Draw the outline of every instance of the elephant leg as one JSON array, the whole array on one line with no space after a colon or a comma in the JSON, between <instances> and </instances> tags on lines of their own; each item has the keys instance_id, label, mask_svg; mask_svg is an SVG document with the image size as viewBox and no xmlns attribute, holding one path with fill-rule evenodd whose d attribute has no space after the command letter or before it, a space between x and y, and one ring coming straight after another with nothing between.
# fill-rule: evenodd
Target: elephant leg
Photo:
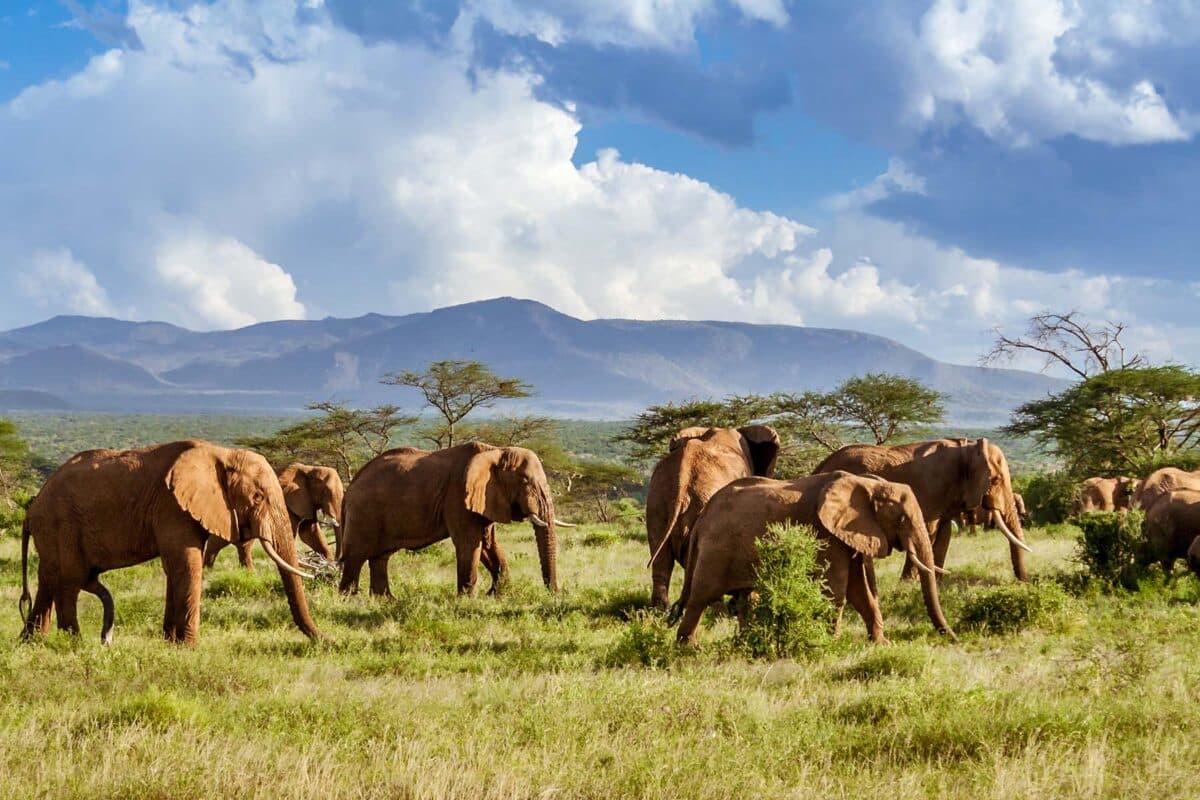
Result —
<instances>
[{"instance_id":1,"label":"elephant leg","mask_svg":"<svg viewBox=\"0 0 1200 800\"><path fill-rule=\"evenodd\" d=\"M668 603L670 582L675 564L675 557L669 542L656 552L652 566L652 580L651 607L658 609L667 609Z\"/></svg>"},{"instance_id":2,"label":"elephant leg","mask_svg":"<svg viewBox=\"0 0 1200 800\"><path fill-rule=\"evenodd\" d=\"M204 547L204 567L212 567L220 551L229 544L227 541L217 536L209 536Z\"/></svg>"},{"instance_id":3,"label":"elephant leg","mask_svg":"<svg viewBox=\"0 0 1200 800\"><path fill-rule=\"evenodd\" d=\"M509 571L508 562L493 533L489 538L488 545L481 548L481 562L491 575L492 583L488 595L499 595L507 584Z\"/></svg>"},{"instance_id":4,"label":"elephant leg","mask_svg":"<svg viewBox=\"0 0 1200 800\"><path fill-rule=\"evenodd\" d=\"M737 617L739 634L745 631L749 618L750 612L758 602L759 597L758 593L750 590L738 592L735 601L736 615Z\"/></svg>"},{"instance_id":5,"label":"elephant leg","mask_svg":"<svg viewBox=\"0 0 1200 800\"><path fill-rule=\"evenodd\" d=\"M365 559L348 557L343 559L342 570L342 575L339 585L339 592L345 595L358 593L360 577L361 572Z\"/></svg>"},{"instance_id":6,"label":"elephant leg","mask_svg":"<svg viewBox=\"0 0 1200 800\"><path fill-rule=\"evenodd\" d=\"M251 571L255 570L252 555L252 551L255 539L250 539L243 542L239 542L237 546L239 557L239 561L241 566Z\"/></svg>"},{"instance_id":7,"label":"elephant leg","mask_svg":"<svg viewBox=\"0 0 1200 800\"><path fill-rule=\"evenodd\" d=\"M883 626L883 619L877 598L872 590L866 563L869 559L861 556L853 559L849 569L847 592L847 599L851 605L859 614L866 625L868 637L872 642L886 643Z\"/></svg>"},{"instance_id":8,"label":"elephant leg","mask_svg":"<svg viewBox=\"0 0 1200 800\"><path fill-rule=\"evenodd\" d=\"M372 596L387 597L393 596L390 590L388 571L388 564L391 554L387 553L369 560L370 592Z\"/></svg>"},{"instance_id":9,"label":"elephant leg","mask_svg":"<svg viewBox=\"0 0 1200 800\"><path fill-rule=\"evenodd\" d=\"M115 617L115 613L112 596L108 589L98 580L98 575L94 575L83 589L96 596L101 602L103 610L103 619L101 635L101 641L103 645L111 645Z\"/></svg>"},{"instance_id":10,"label":"elephant leg","mask_svg":"<svg viewBox=\"0 0 1200 800\"><path fill-rule=\"evenodd\" d=\"M834 628L834 635L840 634L841 619L846 600L848 586L850 578L850 556L844 551L849 549L839 543L827 542L828 557L824 577L827 593L835 609Z\"/></svg>"},{"instance_id":11,"label":"elephant leg","mask_svg":"<svg viewBox=\"0 0 1200 800\"><path fill-rule=\"evenodd\" d=\"M478 537L472 541L455 544L456 550L457 574L457 587L459 595L474 595L478 576L478 568L482 546L482 537Z\"/></svg>"},{"instance_id":12,"label":"elephant leg","mask_svg":"<svg viewBox=\"0 0 1200 800\"><path fill-rule=\"evenodd\" d=\"M935 537L932 545L935 560L938 567L944 567L948 551L953 534L953 526L949 524L949 520L939 520Z\"/></svg>"},{"instance_id":13,"label":"elephant leg","mask_svg":"<svg viewBox=\"0 0 1200 800\"><path fill-rule=\"evenodd\" d=\"M52 612L54 607L54 594L48 582L40 576L33 605L31 609L21 637L28 640L34 633L45 635L49 632Z\"/></svg>"},{"instance_id":14,"label":"elephant leg","mask_svg":"<svg viewBox=\"0 0 1200 800\"><path fill-rule=\"evenodd\" d=\"M192 645L196 644L200 615L199 611L202 580L203 555L201 547L184 547L181 551L163 555L164 568L168 576L167 607L164 619L164 636L169 641Z\"/></svg>"},{"instance_id":15,"label":"elephant leg","mask_svg":"<svg viewBox=\"0 0 1200 800\"><path fill-rule=\"evenodd\" d=\"M74 635L78 635L80 631L77 616L77 605L78 597L82 588L76 581L60 585L55 594L55 599L57 626L60 630L66 631Z\"/></svg>"},{"instance_id":16,"label":"elephant leg","mask_svg":"<svg viewBox=\"0 0 1200 800\"><path fill-rule=\"evenodd\" d=\"M677 643L692 645L696 643L698 627L708 603L699 603L689 602L684 609L677 633Z\"/></svg>"}]
</instances>

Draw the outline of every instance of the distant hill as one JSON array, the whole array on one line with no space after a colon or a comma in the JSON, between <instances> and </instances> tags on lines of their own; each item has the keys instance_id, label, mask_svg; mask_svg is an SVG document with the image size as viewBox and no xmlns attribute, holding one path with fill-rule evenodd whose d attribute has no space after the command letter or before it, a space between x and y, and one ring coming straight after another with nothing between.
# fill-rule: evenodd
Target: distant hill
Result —
<instances>
[{"instance_id":1,"label":"distant hill","mask_svg":"<svg viewBox=\"0 0 1200 800\"><path fill-rule=\"evenodd\" d=\"M46 392L31 390L0 390L0 411L55 411L71 409L71 405L64 400Z\"/></svg>"},{"instance_id":2,"label":"distant hill","mask_svg":"<svg viewBox=\"0 0 1200 800\"><path fill-rule=\"evenodd\" d=\"M1015 405L1062 387L1061 381L1034 373L954 365L937 361L892 340L855 331L725 322L578 320L534 301L500 298L403 316L367 315L359 318L268 322L232 331L194 332L164 323L63 316L0 334L0 388L44 390L65 396L78 408L127 411L294 410L313 400L336 398L356 404L394 402L416 409L416 395L377 383L383 372L420 368L433 359L463 358L483 361L500 374L517 376L536 386L537 398L508 408L584 418L623 418L655 402L738 393L827 389L848 377L883 370L915 377L950 395L949 417L959 424L990 425L1004 419Z\"/></svg>"}]
</instances>

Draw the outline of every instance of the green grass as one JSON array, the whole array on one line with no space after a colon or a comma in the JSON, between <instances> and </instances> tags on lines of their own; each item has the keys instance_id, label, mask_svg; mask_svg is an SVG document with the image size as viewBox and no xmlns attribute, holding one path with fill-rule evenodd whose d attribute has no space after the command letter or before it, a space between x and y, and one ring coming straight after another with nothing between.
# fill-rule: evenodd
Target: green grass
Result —
<instances>
[{"instance_id":1,"label":"green grass","mask_svg":"<svg viewBox=\"0 0 1200 800\"><path fill-rule=\"evenodd\" d=\"M936 636L924 613L918 587L898 582L902 558L882 560L878 572L890 646L869 646L858 616L848 611L836 644L802 662L745 660L730 646L734 622L721 616L703 625L699 651L674 653L658 622L643 612L648 600L647 548L610 527L590 526L568 533L560 554L562 595L551 598L541 587L529 528L510 526L500 532L515 574L506 597L457 599L448 545L392 558L394 600L342 599L324 582L310 589L312 612L331 641L310 645L291 625L277 579L260 563L258 576L244 575L228 549L207 581L199 646L189 651L159 639L164 581L157 563L108 574L118 613L114 647L99 646L99 603L85 594L81 602L83 638L54 635L30 645L18 645L19 547L15 539L0 540L0 797L94 798L287 797L318 798L716 798L749 797L1153 798L1194 797L1200 726L1200 618L1194 577L1133 595L1085 592L1032 618L1019 632L992 634L962 628L958 645ZM947 618L955 622L982 596L1012 582L1006 545L998 534L956 539L941 590ZM1031 530L1030 568L1039 577L1072 570L1073 540Z\"/></svg>"}]
</instances>

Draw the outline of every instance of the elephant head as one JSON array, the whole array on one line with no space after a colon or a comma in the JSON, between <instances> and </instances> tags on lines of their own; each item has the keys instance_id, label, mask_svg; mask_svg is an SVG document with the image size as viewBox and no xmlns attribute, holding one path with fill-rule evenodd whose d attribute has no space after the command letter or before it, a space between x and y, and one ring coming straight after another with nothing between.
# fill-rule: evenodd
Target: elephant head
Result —
<instances>
[{"instance_id":1,"label":"elephant head","mask_svg":"<svg viewBox=\"0 0 1200 800\"><path fill-rule=\"evenodd\" d=\"M762 477L773 478L780 447L780 438L774 428L766 425L755 424L744 426L738 429L743 441L743 449L753 467L753 475Z\"/></svg>"},{"instance_id":2,"label":"elephant head","mask_svg":"<svg viewBox=\"0 0 1200 800\"><path fill-rule=\"evenodd\" d=\"M984 437L973 442L967 441L963 444L963 457L961 462L963 495L962 500L964 509L983 508L985 519L993 522L1009 541L1014 572L1021 581L1027 578L1023 555L1031 549L1023 542L1023 527L1013 490L1010 471L1003 451Z\"/></svg>"},{"instance_id":3,"label":"elephant head","mask_svg":"<svg viewBox=\"0 0 1200 800\"><path fill-rule=\"evenodd\" d=\"M505 523L530 520L534 530L544 584L552 591L557 591L557 575L556 568L557 550L556 527L558 523L545 472L537 455L530 450L518 447L484 448L470 458L465 475L465 501L467 509L494 522Z\"/></svg>"},{"instance_id":4,"label":"elephant head","mask_svg":"<svg viewBox=\"0 0 1200 800\"><path fill-rule=\"evenodd\" d=\"M307 635L315 637L320 635L308 612L306 596L299 578L311 576L298 569L296 550L282 489L274 471L263 456L246 450L196 446L185 450L177 457L167 475L166 484L181 508L200 524L209 534L235 544L256 537L278 567L295 623Z\"/></svg>"},{"instance_id":5,"label":"elephant head","mask_svg":"<svg viewBox=\"0 0 1200 800\"><path fill-rule=\"evenodd\" d=\"M906 551L918 565L926 609L932 623L939 632L954 635L940 608L934 555L925 522L915 495L910 487L872 477L857 476L847 472L837 472L835 478L826 485L818 498L818 520L829 533L866 558L878 558L888 555L893 549Z\"/></svg>"},{"instance_id":6,"label":"elephant head","mask_svg":"<svg viewBox=\"0 0 1200 800\"><path fill-rule=\"evenodd\" d=\"M775 429L766 425L754 424L735 429L697 426L681 429L672 439L669 445L669 451L674 451L690 440L718 441L727 446L739 447L751 469L751 474L755 476L773 478L774 471L780 448L780 439Z\"/></svg>"},{"instance_id":7,"label":"elephant head","mask_svg":"<svg viewBox=\"0 0 1200 800\"><path fill-rule=\"evenodd\" d=\"M341 525L344 494L343 484L337 471L329 467L292 464L279 473L288 512L299 521L298 533L302 541L329 561L334 558L316 523L318 513L324 514L336 530Z\"/></svg>"}]
</instances>

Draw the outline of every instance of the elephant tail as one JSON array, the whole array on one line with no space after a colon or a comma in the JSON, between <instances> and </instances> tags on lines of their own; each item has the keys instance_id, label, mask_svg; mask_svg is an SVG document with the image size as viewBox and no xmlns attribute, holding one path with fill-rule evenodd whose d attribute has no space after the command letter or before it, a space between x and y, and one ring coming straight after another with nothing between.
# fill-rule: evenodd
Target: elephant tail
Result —
<instances>
[{"instance_id":1,"label":"elephant tail","mask_svg":"<svg viewBox=\"0 0 1200 800\"><path fill-rule=\"evenodd\" d=\"M28 584L28 550L31 533L28 518L23 521L21 554L22 564L22 591L19 601L19 611L23 621L27 620L32 607L32 599Z\"/></svg>"}]
</instances>

